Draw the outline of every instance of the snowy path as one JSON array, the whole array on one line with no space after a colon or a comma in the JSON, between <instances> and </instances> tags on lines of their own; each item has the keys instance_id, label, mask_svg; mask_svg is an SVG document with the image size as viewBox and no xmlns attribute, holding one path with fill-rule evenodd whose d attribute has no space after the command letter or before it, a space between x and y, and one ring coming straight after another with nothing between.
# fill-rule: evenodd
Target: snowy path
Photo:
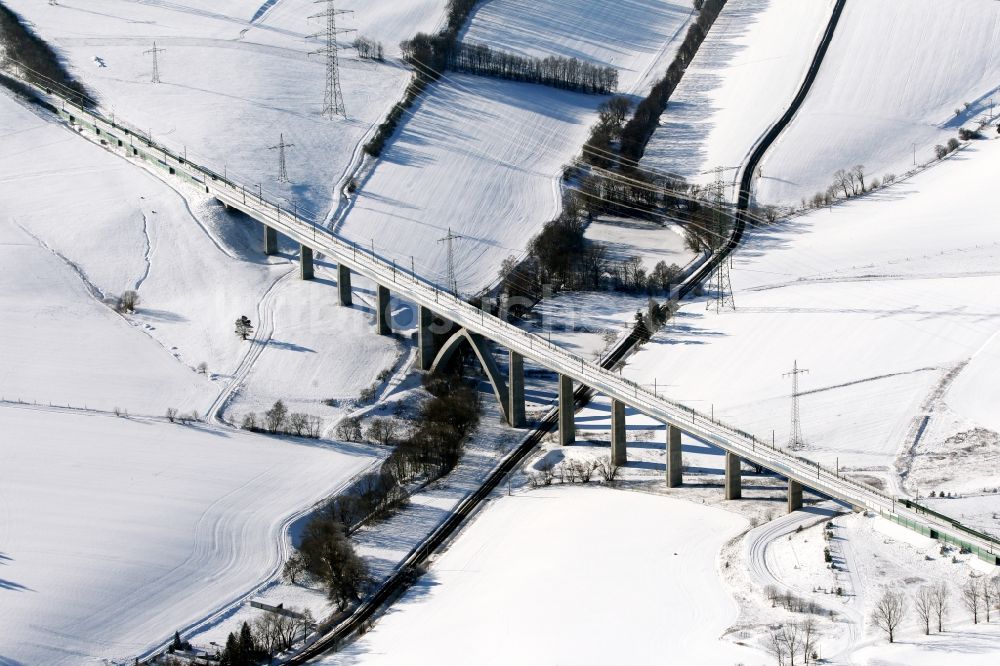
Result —
<instances>
[{"instance_id":1,"label":"snowy path","mask_svg":"<svg viewBox=\"0 0 1000 666\"><path fill-rule=\"evenodd\" d=\"M797 511L768 522L748 532L744 537L743 556L750 576L762 589L771 586L814 601L811 590L796 589L780 579L776 573L771 546L775 541L796 531L844 513L843 507L828 501L806 510ZM856 649L863 636L864 614L857 609L864 606L856 602L844 607L825 604L820 600L818 604L844 617L842 624L845 631L838 636L836 654L841 655L847 654ZM848 571L854 569L848 563Z\"/></svg>"},{"instance_id":2,"label":"snowy path","mask_svg":"<svg viewBox=\"0 0 1000 666\"><path fill-rule=\"evenodd\" d=\"M257 305L257 323L253 337L249 341L249 347L225 388L221 391L207 411L205 417L206 421L223 421L223 416L226 405L235 392L239 390L270 341L274 330L274 299L283 286L297 274L297 268L292 268L273 282Z\"/></svg>"}]
</instances>

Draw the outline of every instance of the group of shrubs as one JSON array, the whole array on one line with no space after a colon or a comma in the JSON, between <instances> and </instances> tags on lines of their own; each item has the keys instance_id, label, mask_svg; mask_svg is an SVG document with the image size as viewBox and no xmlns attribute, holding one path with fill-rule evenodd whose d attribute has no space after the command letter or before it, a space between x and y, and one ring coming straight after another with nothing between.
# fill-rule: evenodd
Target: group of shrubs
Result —
<instances>
[{"instance_id":1,"label":"group of shrubs","mask_svg":"<svg viewBox=\"0 0 1000 666\"><path fill-rule=\"evenodd\" d=\"M563 484L581 483L588 484L595 475L606 485L614 485L620 472L620 466L615 464L609 456L598 460L565 460L559 463L553 463L549 461L543 461L536 466L536 471L528 472L527 476L530 487L534 488L551 485L556 480Z\"/></svg>"}]
</instances>

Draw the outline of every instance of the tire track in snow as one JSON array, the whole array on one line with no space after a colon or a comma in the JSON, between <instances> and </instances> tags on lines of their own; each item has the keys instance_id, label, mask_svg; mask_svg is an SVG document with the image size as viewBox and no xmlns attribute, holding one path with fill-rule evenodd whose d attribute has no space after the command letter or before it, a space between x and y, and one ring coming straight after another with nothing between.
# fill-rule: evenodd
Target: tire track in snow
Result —
<instances>
[{"instance_id":1,"label":"tire track in snow","mask_svg":"<svg viewBox=\"0 0 1000 666\"><path fill-rule=\"evenodd\" d=\"M849 656L857 647L863 636L864 614L854 608L834 607L812 598L812 591L799 590L781 580L775 572L773 558L769 552L770 545L778 539L794 532L800 527L805 528L844 513L843 509L830 500L815 506L824 513L797 511L771 521L749 531L744 538L743 553L745 564L750 578L763 588L772 586L782 591L807 597L818 605L843 617L846 631L843 641L847 644L835 654L848 656L847 663L851 663ZM853 566L848 566L847 571L853 571ZM849 559L845 553L845 560Z\"/></svg>"},{"instance_id":2,"label":"tire track in snow","mask_svg":"<svg viewBox=\"0 0 1000 666\"><path fill-rule=\"evenodd\" d=\"M296 268L291 268L272 283L257 305L257 317L258 323L253 337L250 341L250 347L244 355L227 385L219 394L206 413L206 421L214 421L225 424L222 415L229 401L237 390L242 386L265 349L270 342L274 331L274 311L273 302L278 291L296 272Z\"/></svg>"}]
</instances>

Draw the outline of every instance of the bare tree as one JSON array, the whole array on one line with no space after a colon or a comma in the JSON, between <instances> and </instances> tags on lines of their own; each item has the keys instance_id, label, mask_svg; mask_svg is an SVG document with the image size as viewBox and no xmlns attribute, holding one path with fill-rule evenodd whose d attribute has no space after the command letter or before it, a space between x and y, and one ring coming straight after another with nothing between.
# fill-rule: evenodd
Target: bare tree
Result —
<instances>
[{"instance_id":1,"label":"bare tree","mask_svg":"<svg viewBox=\"0 0 1000 666\"><path fill-rule=\"evenodd\" d=\"M929 586L922 586L918 591L914 599L914 607L917 614L924 626L925 630L925 635L929 635L930 631L930 623L934 616L934 599L935 593L933 588Z\"/></svg>"},{"instance_id":2,"label":"bare tree","mask_svg":"<svg viewBox=\"0 0 1000 666\"><path fill-rule=\"evenodd\" d=\"M980 590L982 599L986 622L989 623L991 619L991 610L997 599L997 590L996 583L1000 578L988 578L984 577L981 581L981 585Z\"/></svg>"},{"instance_id":3,"label":"bare tree","mask_svg":"<svg viewBox=\"0 0 1000 666\"><path fill-rule=\"evenodd\" d=\"M283 575L292 585L297 584L297 577L306 571L305 563L301 554L295 551L285 563L283 567Z\"/></svg>"},{"instance_id":4,"label":"bare tree","mask_svg":"<svg viewBox=\"0 0 1000 666\"><path fill-rule=\"evenodd\" d=\"M365 438L371 442L386 446L392 443L396 438L400 429L398 421L392 418L373 418L365 434Z\"/></svg>"},{"instance_id":5,"label":"bare tree","mask_svg":"<svg viewBox=\"0 0 1000 666\"><path fill-rule=\"evenodd\" d=\"M283 402L279 399L274 404L271 409L265 412L265 422L267 430L273 434L277 433L281 431L286 421L288 412L286 407Z\"/></svg>"},{"instance_id":6,"label":"bare tree","mask_svg":"<svg viewBox=\"0 0 1000 666\"><path fill-rule=\"evenodd\" d=\"M777 661L779 666L784 666L787 653L787 648L784 642L781 629L773 629L767 636L765 647L766 651L770 653Z\"/></svg>"},{"instance_id":7,"label":"bare tree","mask_svg":"<svg viewBox=\"0 0 1000 666\"><path fill-rule=\"evenodd\" d=\"M950 610L950 589L947 583L943 581L933 588L933 596L932 600L934 617L937 619L938 632L943 632L943 622Z\"/></svg>"},{"instance_id":8,"label":"bare tree","mask_svg":"<svg viewBox=\"0 0 1000 666\"><path fill-rule=\"evenodd\" d=\"M979 615L982 605L982 593L979 582L973 578L969 578L961 589L961 593L962 603L973 616L974 624L978 624Z\"/></svg>"},{"instance_id":9,"label":"bare tree","mask_svg":"<svg viewBox=\"0 0 1000 666\"><path fill-rule=\"evenodd\" d=\"M801 645L801 626L797 623L789 623L784 625L780 631L780 640L784 645L788 660L789 666L795 666L796 655Z\"/></svg>"},{"instance_id":10,"label":"bare tree","mask_svg":"<svg viewBox=\"0 0 1000 666\"><path fill-rule=\"evenodd\" d=\"M818 627L814 618L808 618L801 623L803 664L808 665L812 657L816 650Z\"/></svg>"},{"instance_id":11,"label":"bare tree","mask_svg":"<svg viewBox=\"0 0 1000 666\"><path fill-rule=\"evenodd\" d=\"M596 469L606 485L614 485L618 476L620 469L620 467L612 461L609 456L598 461L596 465Z\"/></svg>"},{"instance_id":12,"label":"bare tree","mask_svg":"<svg viewBox=\"0 0 1000 666\"><path fill-rule=\"evenodd\" d=\"M349 442L357 442L362 440L362 431L359 418L355 417L344 417L336 426L335 434L338 439Z\"/></svg>"},{"instance_id":13,"label":"bare tree","mask_svg":"<svg viewBox=\"0 0 1000 666\"><path fill-rule=\"evenodd\" d=\"M861 193L865 192L865 187L864 176L865 166L858 164L853 167L852 172L853 177L855 178ZM855 194L859 193L856 189Z\"/></svg>"},{"instance_id":14,"label":"bare tree","mask_svg":"<svg viewBox=\"0 0 1000 666\"><path fill-rule=\"evenodd\" d=\"M905 598L901 592L889 589L885 589L881 598L876 603L872 617L873 622L886 633L889 642L893 643L897 629L905 617L907 609Z\"/></svg>"},{"instance_id":15,"label":"bare tree","mask_svg":"<svg viewBox=\"0 0 1000 666\"><path fill-rule=\"evenodd\" d=\"M288 428L291 433L296 436L301 436L305 433L308 423L308 415L301 413L291 413L288 418Z\"/></svg>"},{"instance_id":16,"label":"bare tree","mask_svg":"<svg viewBox=\"0 0 1000 666\"><path fill-rule=\"evenodd\" d=\"M134 313L139 302L140 298L138 292L134 290L127 290L121 294L118 300L117 309L120 312L125 312Z\"/></svg>"},{"instance_id":17,"label":"bare tree","mask_svg":"<svg viewBox=\"0 0 1000 666\"><path fill-rule=\"evenodd\" d=\"M170 407L166 411L166 417L169 422L173 423L177 419L178 411L176 408Z\"/></svg>"}]
</instances>

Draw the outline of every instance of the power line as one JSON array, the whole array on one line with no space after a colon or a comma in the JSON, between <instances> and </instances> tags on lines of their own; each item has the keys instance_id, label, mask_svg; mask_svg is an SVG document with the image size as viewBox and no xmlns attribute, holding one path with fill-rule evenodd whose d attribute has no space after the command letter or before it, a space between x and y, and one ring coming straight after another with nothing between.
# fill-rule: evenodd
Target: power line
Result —
<instances>
[{"instance_id":1,"label":"power line","mask_svg":"<svg viewBox=\"0 0 1000 666\"><path fill-rule=\"evenodd\" d=\"M798 369L797 360L793 362L793 370L784 374L785 377L791 376L792 380L792 400L791 423L791 430L788 443L788 449L795 450L802 448L805 444L801 429L800 414L798 380L798 375L810 372L806 369Z\"/></svg>"},{"instance_id":2,"label":"power line","mask_svg":"<svg viewBox=\"0 0 1000 666\"><path fill-rule=\"evenodd\" d=\"M353 32L353 29L341 29L337 27L336 16L353 12L349 10L339 10L335 8L334 0L314 0L314 3L324 3L328 6L325 11L308 18L326 18L326 27L325 31L311 35L310 38L325 37L326 45L322 48L310 53L310 55L325 55L326 63L326 77L322 115L332 120L336 115L347 116L339 77L338 34Z\"/></svg>"},{"instance_id":3,"label":"power line","mask_svg":"<svg viewBox=\"0 0 1000 666\"><path fill-rule=\"evenodd\" d=\"M277 145L269 147L269 150L279 150L279 170L278 181L284 183L290 182L289 181L286 164L286 148L294 147L294 144L286 144L283 139L283 132L280 136L279 142Z\"/></svg>"},{"instance_id":4,"label":"power line","mask_svg":"<svg viewBox=\"0 0 1000 666\"><path fill-rule=\"evenodd\" d=\"M166 49L157 48L155 41L153 42L153 48L144 52L144 54L152 54L153 58L152 73L151 83L161 83L160 79L158 63L158 54L165 51Z\"/></svg>"}]
</instances>

